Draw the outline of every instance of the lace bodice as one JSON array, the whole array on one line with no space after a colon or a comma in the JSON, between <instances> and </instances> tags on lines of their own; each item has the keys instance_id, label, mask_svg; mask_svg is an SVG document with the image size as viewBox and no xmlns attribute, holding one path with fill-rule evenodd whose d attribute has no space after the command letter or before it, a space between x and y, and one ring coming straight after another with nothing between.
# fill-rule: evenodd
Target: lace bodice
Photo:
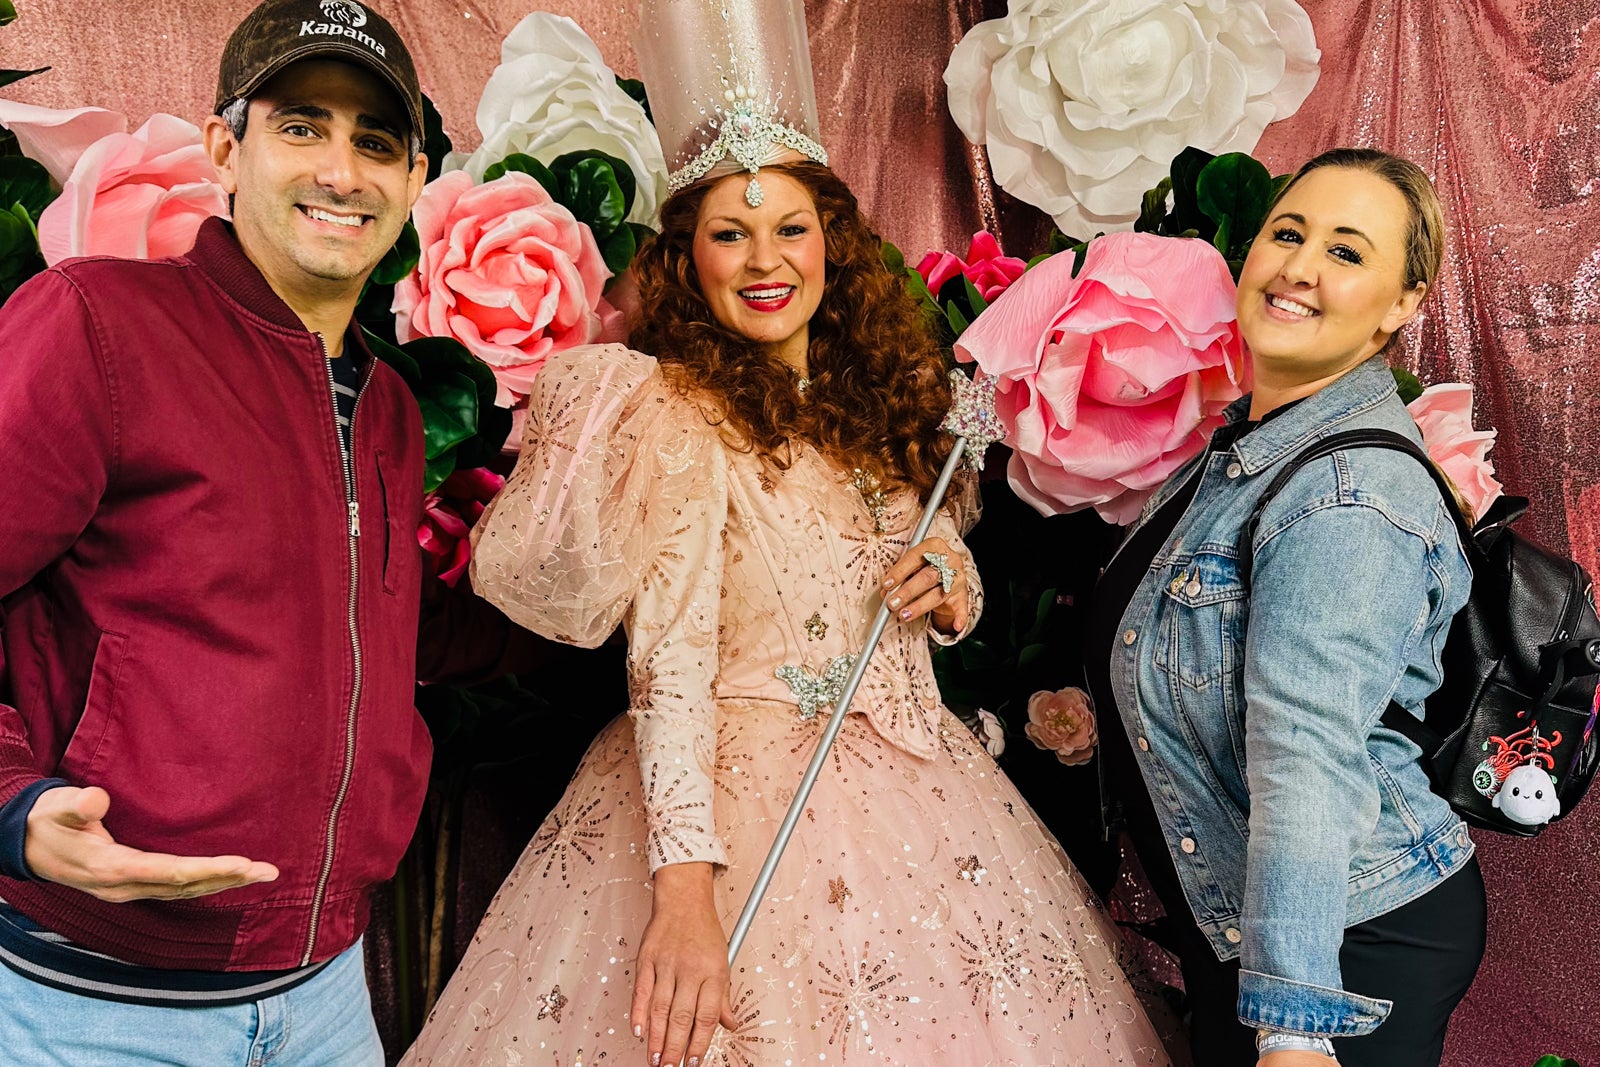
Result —
<instances>
[{"instance_id":1,"label":"lace bodice","mask_svg":"<svg viewBox=\"0 0 1600 1067\"><path fill-rule=\"evenodd\" d=\"M552 356L535 385L518 469L474 530L474 586L518 623L566 642L595 646L621 622L629 629L630 703L646 799L650 865L725 858L711 815L716 716L750 700L791 704L796 715L826 714L851 657L860 651L880 601L876 589L886 569L904 552L921 508L910 492L880 493L868 477L842 469L815 450L801 445L787 472L728 446L697 403L669 388L652 358L617 346L595 346ZM932 672L925 621L891 625L852 704L889 743L923 759L935 755L940 701ZM947 509L932 527L964 557L971 590L970 629L981 611L982 592L955 519Z\"/></svg>"}]
</instances>

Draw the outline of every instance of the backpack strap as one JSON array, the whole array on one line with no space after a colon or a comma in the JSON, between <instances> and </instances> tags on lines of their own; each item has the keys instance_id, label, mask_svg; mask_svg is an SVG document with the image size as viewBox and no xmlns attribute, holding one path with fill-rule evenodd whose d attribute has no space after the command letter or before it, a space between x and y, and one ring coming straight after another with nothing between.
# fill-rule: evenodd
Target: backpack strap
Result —
<instances>
[{"instance_id":1,"label":"backpack strap","mask_svg":"<svg viewBox=\"0 0 1600 1067\"><path fill-rule=\"evenodd\" d=\"M1422 448L1398 432L1381 429L1357 429L1333 434L1313 442L1286 462L1268 485L1254 506L1243 530L1238 548L1238 568L1242 584L1249 586L1253 569L1253 546L1265 509L1289 480L1304 466L1339 451L1361 447L1383 448L1408 454L1418 460L1436 483L1456 524L1464 552L1473 559L1475 544L1471 527L1455 505L1453 489Z\"/></svg>"},{"instance_id":2,"label":"backpack strap","mask_svg":"<svg viewBox=\"0 0 1600 1067\"><path fill-rule=\"evenodd\" d=\"M1417 459L1434 480L1456 524L1462 547L1470 561L1477 558L1472 529L1454 502L1454 490L1422 448L1408 438L1394 431L1373 428L1344 431L1316 440L1285 463L1256 502L1242 532L1238 549L1238 568L1242 584L1248 589L1253 571L1253 545L1266 507L1289 480L1305 465L1342 450L1353 448L1383 448L1408 454ZM1391 702L1380 718L1383 725L1405 736L1427 753L1439 751L1444 738L1397 703Z\"/></svg>"}]
</instances>

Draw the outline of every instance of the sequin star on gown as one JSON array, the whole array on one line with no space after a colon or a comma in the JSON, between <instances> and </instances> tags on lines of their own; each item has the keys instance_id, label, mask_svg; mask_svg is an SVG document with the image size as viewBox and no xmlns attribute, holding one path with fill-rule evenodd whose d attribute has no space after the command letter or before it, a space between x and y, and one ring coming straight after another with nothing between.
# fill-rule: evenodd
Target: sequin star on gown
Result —
<instances>
[{"instance_id":1,"label":"sequin star on gown","mask_svg":"<svg viewBox=\"0 0 1600 1067\"><path fill-rule=\"evenodd\" d=\"M882 574L904 551L919 508L909 493L887 495L807 448L784 473L726 446L695 404L667 387L653 359L614 345L553 356L535 384L526 446L514 476L475 532L475 584L519 623L570 643L597 644L621 621L629 628L631 709L602 732L492 903L466 955L405 1061L406 1065L636 1065L645 1055L628 1022L636 951L651 910L650 874L662 864L703 860L716 864L715 899L726 931L732 928L827 717L831 667L864 645ZM933 680L925 625L889 627L731 975L736 1030L719 1030L704 1064L746 1067L810 1064L1071 1065L1168 1064L1167 1056L1118 963L1119 938L1058 846L965 726L942 706ZM945 514L934 525L972 570L956 520Z\"/></svg>"}]
</instances>

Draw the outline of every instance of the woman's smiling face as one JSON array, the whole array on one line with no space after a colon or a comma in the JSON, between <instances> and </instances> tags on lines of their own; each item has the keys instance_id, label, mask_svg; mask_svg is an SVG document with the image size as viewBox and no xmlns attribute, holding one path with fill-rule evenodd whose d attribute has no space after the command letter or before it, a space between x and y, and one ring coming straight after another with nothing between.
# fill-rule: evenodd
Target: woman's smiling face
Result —
<instances>
[{"instance_id":1,"label":"woman's smiling face","mask_svg":"<svg viewBox=\"0 0 1600 1067\"><path fill-rule=\"evenodd\" d=\"M826 282L826 253L822 225L809 191L801 183L782 173L763 171L758 177L765 195L761 206L752 208L744 199L749 176L737 174L721 180L702 201L693 246L693 260L702 293L718 323L771 350L792 365L803 369L809 340L809 322L820 303Z\"/></svg>"},{"instance_id":2,"label":"woman's smiling face","mask_svg":"<svg viewBox=\"0 0 1600 1067\"><path fill-rule=\"evenodd\" d=\"M1412 316L1427 287L1420 283L1409 289L1405 285L1410 219L1405 196L1386 179L1365 170L1327 166L1306 173L1271 210L1267 222L1251 246L1240 277L1237 300L1238 322L1253 358L1257 380L1280 384L1317 381L1342 374L1382 349L1392 334Z\"/></svg>"}]
</instances>

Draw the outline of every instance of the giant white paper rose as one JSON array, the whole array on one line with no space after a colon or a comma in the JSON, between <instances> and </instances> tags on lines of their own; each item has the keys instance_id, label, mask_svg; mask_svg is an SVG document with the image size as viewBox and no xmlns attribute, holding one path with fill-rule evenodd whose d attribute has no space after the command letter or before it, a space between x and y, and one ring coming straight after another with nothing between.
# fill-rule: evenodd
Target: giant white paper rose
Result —
<instances>
[{"instance_id":1,"label":"giant white paper rose","mask_svg":"<svg viewBox=\"0 0 1600 1067\"><path fill-rule=\"evenodd\" d=\"M1318 80L1319 57L1309 16L1294 0L1011 0L1006 17L979 23L957 44L945 71L950 111L966 138L986 145L996 181L1011 194L1049 213L1064 232L1079 236L1130 228L1140 211L1142 193L1165 177L1173 157L1190 145L1216 154L1252 151L1267 124L1296 112Z\"/></svg>"},{"instance_id":2,"label":"giant white paper rose","mask_svg":"<svg viewBox=\"0 0 1600 1067\"><path fill-rule=\"evenodd\" d=\"M642 107L617 85L614 72L606 65L594 43L572 19L537 11L522 19L502 44L502 62L491 76L480 99L476 120L484 141L467 157L455 152L445 160L444 170L463 169L480 182L486 169L512 153L525 153L548 165L559 156L573 151L598 150L627 162L637 179L638 191L628 220L656 226L661 202L665 199L667 167L654 128Z\"/></svg>"}]
</instances>

